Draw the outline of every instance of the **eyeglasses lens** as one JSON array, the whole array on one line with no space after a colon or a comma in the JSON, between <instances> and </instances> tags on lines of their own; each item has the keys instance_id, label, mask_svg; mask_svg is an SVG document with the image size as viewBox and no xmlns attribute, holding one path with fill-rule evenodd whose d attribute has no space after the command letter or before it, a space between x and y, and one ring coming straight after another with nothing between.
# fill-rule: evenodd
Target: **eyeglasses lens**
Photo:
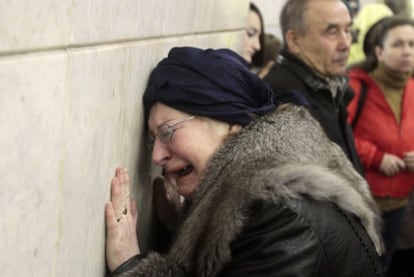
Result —
<instances>
[{"instance_id":1,"label":"eyeglasses lens","mask_svg":"<svg viewBox=\"0 0 414 277\"><path fill-rule=\"evenodd\" d=\"M159 138L161 142L165 143L169 141L172 137L174 130L172 127L166 124L162 124L164 125L159 126L157 133L157 137Z\"/></svg>"},{"instance_id":2,"label":"eyeglasses lens","mask_svg":"<svg viewBox=\"0 0 414 277\"><path fill-rule=\"evenodd\" d=\"M155 135L148 138L147 147L150 149L152 149L154 145L155 139L156 136L162 143L166 143L170 141L172 138L173 134L177 127L174 126L178 126L177 125L194 118L194 116L191 116L187 118L177 122L176 123L172 125L167 125L169 124L165 123L161 125L157 128L157 132Z\"/></svg>"}]
</instances>

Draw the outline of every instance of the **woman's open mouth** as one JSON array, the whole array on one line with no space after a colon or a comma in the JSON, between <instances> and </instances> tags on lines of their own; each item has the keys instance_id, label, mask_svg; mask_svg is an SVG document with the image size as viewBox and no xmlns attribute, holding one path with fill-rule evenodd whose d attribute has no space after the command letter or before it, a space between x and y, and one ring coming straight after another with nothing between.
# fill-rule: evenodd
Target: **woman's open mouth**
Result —
<instances>
[{"instance_id":1,"label":"woman's open mouth","mask_svg":"<svg viewBox=\"0 0 414 277\"><path fill-rule=\"evenodd\" d=\"M188 166L178 172L177 174L177 178L178 178L188 175L192 172L193 168L193 166Z\"/></svg>"},{"instance_id":2,"label":"woman's open mouth","mask_svg":"<svg viewBox=\"0 0 414 277\"><path fill-rule=\"evenodd\" d=\"M194 166L188 166L178 171L172 172L167 172L165 177L166 177L172 182L176 185L178 185L177 179L183 178L189 175L190 175L194 168L192 167Z\"/></svg>"}]
</instances>

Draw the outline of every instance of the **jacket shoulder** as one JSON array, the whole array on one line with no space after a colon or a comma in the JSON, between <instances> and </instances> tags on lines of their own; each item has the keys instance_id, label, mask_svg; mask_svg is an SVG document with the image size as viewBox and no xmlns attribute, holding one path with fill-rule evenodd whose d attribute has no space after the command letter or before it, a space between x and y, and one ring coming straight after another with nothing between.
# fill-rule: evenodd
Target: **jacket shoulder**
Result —
<instances>
[{"instance_id":1,"label":"jacket shoulder","mask_svg":"<svg viewBox=\"0 0 414 277\"><path fill-rule=\"evenodd\" d=\"M277 88L292 88L304 86L304 83L300 77L298 76L287 67L285 65L278 63L276 63L271 69L267 76L264 79L265 82L269 84L272 88L272 89Z\"/></svg>"},{"instance_id":2,"label":"jacket shoulder","mask_svg":"<svg viewBox=\"0 0 414 277\"><path fill-rule=\"evenodd\" d=\"M244 226L242 231L231 244L232 259L230 263L226 265L223 271L223 276L233 275L236 276L268 276L276 274L279 276L329 276L320 274L321 270L326 268L324 253L316 235L307 223L303 221L302 217L289 207L285 201L274 202L270 201L256 200L251 205L248 211L246 224ZM321 265L315 268L315 264Z\"/></svg>"},{"instance_id":3,"label":"jacket shoulder","mask_svg":"<svg viewBox=\"0 0 414 277\"><path fill-rule=\"evenodd\" d=\"M281 199L277 201L269 201L257 200L253 202L249 210L248 219L242 232L231 245L233 255L232 262L225 268L233 273L237 272L254 274L257 268L266 273L276 272L281 276L359 276L358 274L365 276L375 276L375 266L380 269L377 257L373 257L371 264L360 239L356 238L353 229L360 230L362 237L365 233L358 221L351 217L347 220L346 215L342 213L334 204L309 198L304 196L303 198ZM260 264L247 263L247 257L260 257ZM343 261L343 256L356 257L352 262ZM367 245L371 255L376 255L372 245ZM370 242L367 237L363 237L366 243Z\"/></svg>"}]
</instances>

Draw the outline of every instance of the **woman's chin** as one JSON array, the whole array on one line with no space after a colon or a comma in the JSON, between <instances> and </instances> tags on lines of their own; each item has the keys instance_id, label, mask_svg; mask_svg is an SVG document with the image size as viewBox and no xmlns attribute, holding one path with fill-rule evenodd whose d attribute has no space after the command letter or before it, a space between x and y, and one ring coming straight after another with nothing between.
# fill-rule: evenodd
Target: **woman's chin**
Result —
<instances>
[{"instance_id":1,"label":"woman's chin","mask_svg":"<svg viewBox=\"0 0 414 277\"><path fill-rule=\"evenodd\" d=\"M193 169L192 171L187 174L186 174L179 176L175 179L175 183L177 190L178 193L185 198L191 198L192 196L195 192L200 182L200 178L196 171Z\"/></svg>"},{"instance_id":2,"label":"woman's chin","mask_svg":"<svg viewBox=\"0 0 414 277\"><path fill-rule=\"evenodd\" d=\"M190 186L179 186L177 189L178 193L186 199L191 198L195 191L195 188Z\"/></svg>"},{"instance_id":3,"label":"woman's chin","mask_svg":"<svg viewBox=\"0 0 414 277\"><path fill-rule=\"evenodd\" d=\"M178 182L177 185L177 190L180 195L187 199L187 198L191 198L191 197L194 193L197 187L197 186L196 182L185 182L187 183Z\"/></svg>"}]
</instances>

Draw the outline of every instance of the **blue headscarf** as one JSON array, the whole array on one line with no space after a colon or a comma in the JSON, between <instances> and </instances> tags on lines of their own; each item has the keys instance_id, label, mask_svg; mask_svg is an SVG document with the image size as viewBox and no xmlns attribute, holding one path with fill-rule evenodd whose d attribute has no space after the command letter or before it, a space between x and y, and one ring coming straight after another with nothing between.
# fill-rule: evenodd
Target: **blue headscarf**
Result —
<instances>
[{"instance_id":1,"label":"blue headscarf","mask_svg":"<svg viewBox=\"0 0 414 277\"><path fill-rule=\"evenodd\" d=\"M228 49L220 49L216 50L210 49L204 50L191 47L177 47L171 49L167 58L163 59L151 73L147 88L144 94L144 107L146 119L153 104L159 102L178 110L191 114L204 116L232 124L238 124L245 126L257 116L263 115L275 109L276 105L272 90L257 76L249 71L247 62L236 53Z\"/></svg>"}]
</instances>

